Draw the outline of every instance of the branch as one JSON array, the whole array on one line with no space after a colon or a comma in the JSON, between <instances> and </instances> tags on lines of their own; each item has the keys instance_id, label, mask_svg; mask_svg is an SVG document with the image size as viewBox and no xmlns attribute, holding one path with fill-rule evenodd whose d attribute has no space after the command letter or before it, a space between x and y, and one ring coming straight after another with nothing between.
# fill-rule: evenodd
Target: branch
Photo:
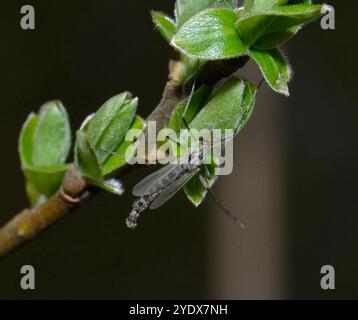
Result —
<instances>
[{"instance_id":1,"label":"branch","mask_svg":"<svg viewBox=\"0 0 358 320\"><path fill-rule=\"evenodd\" d=\"M89 185L79 174L71 168L66 174L61 187L57 193L42 205L37 208L31 209L25 209L19 213L10 221L0 229L0 257L3 257L34 237L44 230L63 218L96 194L98 190ZM165 128L174 109L181 99L185 88L177 80L177 73L180 68L178 60L172 60L170 64L170 70L169 79L163 92L162 100L149 116L147 120L156 121L158 130ZM222 79L229 76L246 63L247 58L237 58L232 60L209 62L199 71L196 77L196 86L198 87L203 84L213 86ZM135 167L127 165L116 172L116 177L120 178ZM187 86L190 86L192 80L188 80Z\"/></svg>"}]
</instances>

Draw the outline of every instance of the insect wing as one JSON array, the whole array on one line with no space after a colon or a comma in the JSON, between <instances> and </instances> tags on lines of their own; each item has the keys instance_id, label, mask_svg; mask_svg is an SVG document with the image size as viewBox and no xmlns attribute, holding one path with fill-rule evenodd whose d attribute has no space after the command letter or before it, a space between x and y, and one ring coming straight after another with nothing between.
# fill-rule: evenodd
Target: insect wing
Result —
<instances>
[{"instance_id":1,"label":"insect wing","mask_svg":"<svg viewBox=\"0 0 358 320\"><path fill-rule=\"evenodd\" d=\"M162 181L164 181L165 177L169 177L173 172L177 170L177 165L172 165L168 164L149 175L139 182L133 189L132 194L137 197L139 197L151 194L154 192L158 191L166 186L159 183L157 182ZM158 185L158 190L154 190L157 183Z\"/></svg>"},{"instance_id":2,"label":"insect wing","mask_svg":"<svg viewBox=\"0 0 358 320\"><path fill-rule=\"evenodd\" d=\"M155 199L151 204L149 208L151 209L155 209L159 207L172 198L185 184L189 182L189 180L199 171L195 171L191 172L188 172L175 181L162 191L161 192Z\"/></svg>"}]
</instances>

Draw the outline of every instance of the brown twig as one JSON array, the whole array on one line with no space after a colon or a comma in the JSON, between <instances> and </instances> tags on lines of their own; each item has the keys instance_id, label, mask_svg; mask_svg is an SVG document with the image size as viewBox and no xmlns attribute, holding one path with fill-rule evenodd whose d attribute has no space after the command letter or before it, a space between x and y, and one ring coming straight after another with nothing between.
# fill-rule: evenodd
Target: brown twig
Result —
<instances>
[{"instance_id":1,"label":"brown twig","mask_svg":"<svg viewBox=\"0 0 358 320\"><path fill-rule=\"evenodd\" d=\"M87 199L95 194L97 190L93 188L77 173L71 168L66 174L59 191L47 201L39 207L32 209L26 209L17 214L13 219L0 229L0 258L11 252L37 235L70 213L85 202ZM178 61L174 60L170 63L170 70L169 79L165 87L162 100L150 115L147 120L156 121L157 125L157 130L164 128L167 124L174 109L182 97L183 87L177 80L177 65ZM204 84L212 86L222 79L232 74L240 67L247 62L245 57L232 60L214 62L209 62L202 68L197 77L197 86ZM116 177L120 178L134 167L127 166L116 172Z\"/></svg>"}]
</instances>

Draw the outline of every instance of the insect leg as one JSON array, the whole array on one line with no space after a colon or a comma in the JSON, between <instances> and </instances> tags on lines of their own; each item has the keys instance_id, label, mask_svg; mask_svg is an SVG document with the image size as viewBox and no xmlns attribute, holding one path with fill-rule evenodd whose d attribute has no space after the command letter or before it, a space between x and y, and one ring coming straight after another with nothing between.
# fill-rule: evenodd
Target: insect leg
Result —
<instances>
[{"instance_id":1,"label":"insect leg","mask_svg":"<svg viewBox=\"0 0 358 320\"><path fill-rule=\"evenodd\" d=\"M201 182L204 188L208 193L211 197L215 204L223 211L237 224L243 229L245 229L245 225L234 215L225 207L218 201L212 191L210 190L208 180L207 182L207 178L206 178L201 175L199 175L200 182ZM207 169L207 174L209 173L208 169L205 165L206 171Z\"/></svg>"},{"instance_id":2,"label":"insect leg","mask_svg":"<svg viewBox=\"0 0 358 320\"><path fill-rule=\"evenodd\" d=\"M109 151L101 149L94 149L97 151L105 153L112 155L120 156L125 157L126 155L121 153Z\"/></svg>"},{"instance_id":3,"label":"insect leg","mask_svg":"<svg viewBox=\"0 0 358 320\"><path fill-rule=\"evenodd\" d=\"M181 117L184 124L187 130L189 130L189 126L185 118L187 113L193 97L195 89L196 83L196 79L195 79L192 86L190 94L183 113ZM179 126L180 128L180 122L178 122Z\"/></svg>"}]
</instances>

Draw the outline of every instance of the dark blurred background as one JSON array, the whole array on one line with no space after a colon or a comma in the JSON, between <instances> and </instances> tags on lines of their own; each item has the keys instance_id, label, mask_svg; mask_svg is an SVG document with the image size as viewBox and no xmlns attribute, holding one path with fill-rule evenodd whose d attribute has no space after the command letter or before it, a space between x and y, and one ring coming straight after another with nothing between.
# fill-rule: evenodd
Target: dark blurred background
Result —
<instances>
[{"instance_id":1,"label":"dark blurred background","mask_svg":"<svg viewBox=\"0 0 358 320\"><path fill-rule=\"evenodd\" d=\"M356 80L355 38L357 33L355 13L358 6L356 1L331 1L336 10L336 31L323 31L318 21L306 27L284 48L294 68L295 76L290 86L291 98L282 98L264 85L260 90L254 115L235 143L236 153L234 174L221 179L214 189L219 199L235 211L246 224L247 231L240 230L208 200L200 208L194 209L181 193L163 207L146 215L135 232L128 230L124 222L133 201L130 190L148 171L144 168L125 177L126 193L122 198L103 193L25 246L0 262L0 298L153 298L227 298L231 299L250 298L266 299L295 298L358 298L358 279L357 234L358 212L357 190L358 170L357 126L358 114ZM150 8L172 13L173 1L86 0L67 2L55 0L29 1L5 0L0 5L0 31L2 43L0 54L1 107L0 134L2 138L0 223L4 224L17 212L27 205L17 151L18 133L27 115L49 100L61 98L70 115L73 129L78 128L87 114L94 112L105 100L126 89L140 97L139 113L146 117L158 102L167 77L167 63L171 50L158 33L154 32L150 17ZM36 268L36 290L27 293L20 289L20 267L27 263ZM25 4L34 5L36 12L36 31L23 31L20 27L20 8ZM324 291L320 289L321 267L328 264L333 265L336 271L336 290ZM253 80L259 80L258 70L251 62L241 73Z\"/></svg>"}]
</instances>

